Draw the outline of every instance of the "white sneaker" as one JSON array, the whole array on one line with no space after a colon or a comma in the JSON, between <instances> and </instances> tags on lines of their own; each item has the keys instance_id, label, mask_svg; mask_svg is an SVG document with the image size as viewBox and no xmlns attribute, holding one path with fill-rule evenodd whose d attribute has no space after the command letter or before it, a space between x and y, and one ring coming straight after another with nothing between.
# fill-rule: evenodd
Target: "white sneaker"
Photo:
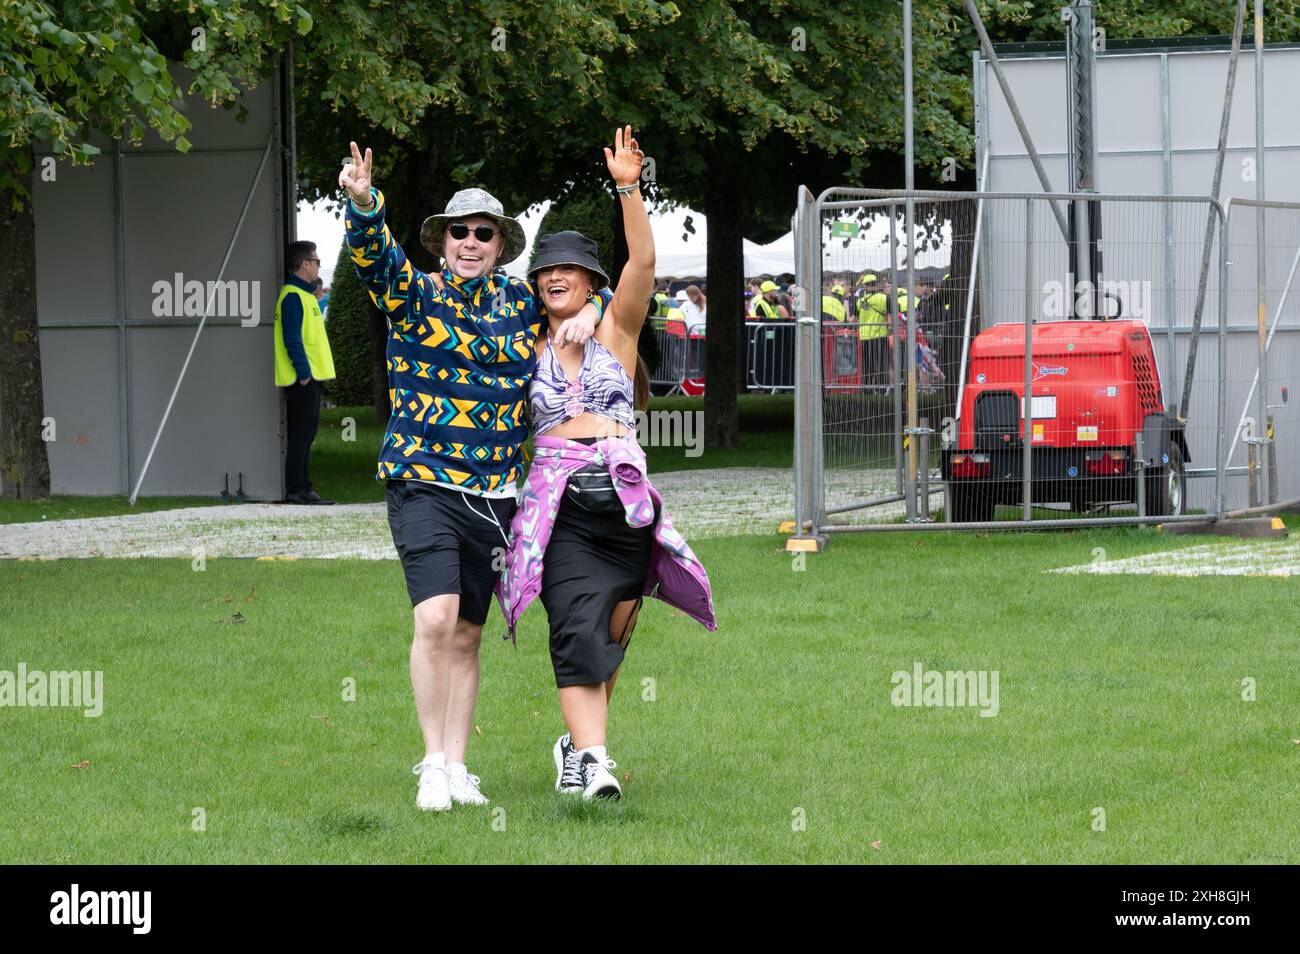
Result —
<instances>
[{"instance_id":1,"label":"white sneaker","mask_svg":"<svg viewBox=\"0 0 1300 954\"><path fill-rule=\"evenodd\" d=\"M480 782L480 777L467 773L454 774L448 773L448 781L450 796L453 802L458 804L479 805L487 805L491 803L479 790L478 786Z\"/></svg>"},{"instance_id":2,"label":"white sneaker","mask_svg":"<svg viewBox=\"0 0 1300 954\"><path fill-rule=\"evenodd\" d=\"M599 798L607 798L618 800L621 796L621 787L617 779L609 770L618 767L612 759L599 760L592 753L588 752L581 755L580 768L583 787L582 791L584 799Z\"/></svg>"},{"instance_id":3,"label":"white sneaker","mask_svg":"<svg viewBox=\"0 0 1300 954\"><path fill-rule=\"evenodd\" d=\"M420 777L417 799L417 807L426 811L449 811L452 805L447 771L423 760L413 767L413 773Z\"/></svg>"},{"instance_id":4,"label":"white sneaker","mask_svg":"<svg viewBox=\"0 0 1300 954\"><path fill-rule=\"evenodd\" d=\"M556 790L562 793L577 793L583 791L583 784L579 758L569 733L565 733L558 739L553 748L553 755L557 772Z\"/></svg>"}]
</instances>

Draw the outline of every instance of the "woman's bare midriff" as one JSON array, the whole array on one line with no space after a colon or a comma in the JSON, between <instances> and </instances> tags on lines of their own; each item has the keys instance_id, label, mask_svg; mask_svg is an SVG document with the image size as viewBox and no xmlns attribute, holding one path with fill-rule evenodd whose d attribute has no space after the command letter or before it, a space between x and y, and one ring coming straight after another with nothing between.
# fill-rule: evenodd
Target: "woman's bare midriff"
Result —
<instances>
[{"instance_id":1,"label":"woman's bare midriff","mask_svg":"<svg viewBox=\"0 0 1300 954\"><path fill-rule=\"evenodd\" d=\"M588 412L584 412L578 416L566 420L545 432L545 436L565 439L622 437L629 433L629 428L616 421Z\"/></svg>"}]
</instances>

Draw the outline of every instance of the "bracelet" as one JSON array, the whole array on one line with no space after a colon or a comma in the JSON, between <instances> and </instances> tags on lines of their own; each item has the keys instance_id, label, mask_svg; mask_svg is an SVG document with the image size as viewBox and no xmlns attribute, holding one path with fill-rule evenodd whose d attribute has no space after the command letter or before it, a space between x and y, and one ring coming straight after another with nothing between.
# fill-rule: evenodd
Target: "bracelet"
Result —
<instances>
[{"instance_id":1,"label":"bracelet","mask_svg":"<svg viewBox=\"0 0 1300 954\"><path fill-rule=\"evenodd\" d=\"M639 184L635 183L628 186L616 186L616 191L621 195L629 197L636 191L639 189Z\"/></svg>"},{"instance_id":2,"label":"bracelet","mask_svg":"<svg viewBox=\"0 0 1300 954\"><path fill-rule=\"evenodd\" d=\"M377 205L377 202L372 192L369 197L370 203L368 207L364 208L358 205L355 199L350 199L353 206L359 212L363 214L368 214L374 211Z\"/></svg>"}]
</instances>

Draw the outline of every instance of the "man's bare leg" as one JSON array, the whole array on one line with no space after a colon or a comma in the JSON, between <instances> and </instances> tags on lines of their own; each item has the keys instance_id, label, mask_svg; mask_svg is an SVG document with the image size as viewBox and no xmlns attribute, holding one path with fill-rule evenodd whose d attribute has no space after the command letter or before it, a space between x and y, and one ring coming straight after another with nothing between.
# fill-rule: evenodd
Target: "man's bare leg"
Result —
<instances>
[{"instance_id":1,"label":"man's bare leg","mask_svg":"<svg viewBox=\"0 0 1300 954\"><path fill-rule=\"evenodd\" d=\"M459 594L446 594L425 599L414 608L414 633L410 657L410 675L426 757L445 752L444 740L449 701L452 694L452 658L460 598Z\"/></svg>"},{"instance_id":2,"label":"man's bare leg","mask_svg":"<svg viewBox=\"0 0 1300 954\"><path fill-rule=\"evenodd\" d=\"M458 618L444 658L449 675L449 687L443 724L442 740L448 764L464 763L468 739L472 726L480 679L479 651L481 640L482 626L473 624L462 618Z\"/></svg>"}]
</instances>

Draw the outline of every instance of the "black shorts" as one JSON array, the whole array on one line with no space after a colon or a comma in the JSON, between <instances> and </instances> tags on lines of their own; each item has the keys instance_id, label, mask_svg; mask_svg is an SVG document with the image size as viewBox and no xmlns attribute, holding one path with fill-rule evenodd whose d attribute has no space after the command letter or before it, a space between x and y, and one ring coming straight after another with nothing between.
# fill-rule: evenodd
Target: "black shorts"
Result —
<instances>
[{"instance_id":1,"label":"black shorts","mask_svg":"<svg viewBox=\"0 0 1300 954\"><path fill-rule=\"evenodd\" d=\"M653 527L631 528L622 513L596 516L586 512L563 496L546 550L540 596L548 614L550 629L550 649L557 687L603 683L611 677L622 662L630 632L613 634L620 640L611 639L609 619L618 602L641 598L650 561Z\"/></svg>"},{"instance_id":2,"label":"black shorts","mask_svg":"<svg viewBox=\"0 0 1300 954\"><path fill-rule=\"evenodd\" d=\"M459 616L476 626L485 623L501 569L516 501L512 498L488 498L413 480L388 479L386 490L388 518L394 544L401 559L412 607L433 596L460 593Z\"/></svg>"}]
</instances>

